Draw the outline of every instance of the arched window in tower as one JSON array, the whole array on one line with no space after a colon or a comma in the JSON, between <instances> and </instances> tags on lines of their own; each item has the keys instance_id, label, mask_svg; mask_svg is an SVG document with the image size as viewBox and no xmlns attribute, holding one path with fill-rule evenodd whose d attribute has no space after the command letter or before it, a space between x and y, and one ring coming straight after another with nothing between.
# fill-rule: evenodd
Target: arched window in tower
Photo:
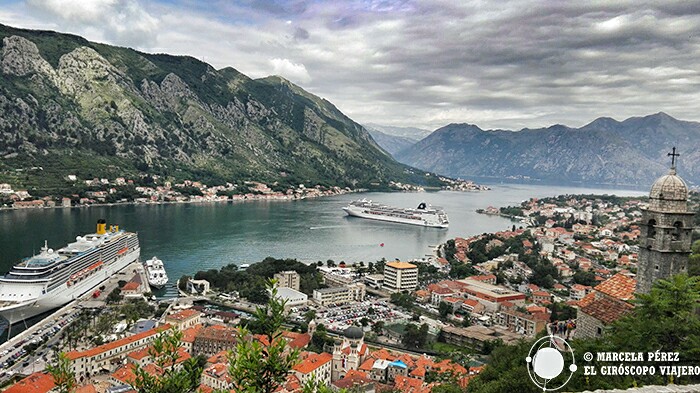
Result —
<instances>
[{"instance_id":1,"label":"arched window in tower","mask_svg":"<svg viewBox=\"0 0 700 393\"><path fill-rule=\"evenodd\" d=\"M681 221L677 221L672 225L674 226L674 230L672 234L672 241L679 241L681 236L681 231L683 227L683 225Z\"/></svg>"},{"instance_id":2,"label":"arched window in tower","mask_svg":"<svg viewBox=\"0 0 700 393\"><path fill-rule=\"evenodd\" d=\"M656 224L656 220L652 219L648 221L647 226L647 238L651 238L651 239L655 238L656 234L656 227L655 229Z\"/></svg>"}]
</instances>

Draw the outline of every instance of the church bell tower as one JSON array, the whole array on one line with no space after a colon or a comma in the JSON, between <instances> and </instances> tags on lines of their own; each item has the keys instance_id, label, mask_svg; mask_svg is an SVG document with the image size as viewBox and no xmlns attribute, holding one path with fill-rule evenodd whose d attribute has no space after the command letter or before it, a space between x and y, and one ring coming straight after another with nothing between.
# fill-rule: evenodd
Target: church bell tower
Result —
<instances>
[{"instance_id":1,"label":"church bell tower","mask_svg":"<svg viewBox=\"0 0 700 393\"><path fill-rule=\"evenodd\" d=\"M652 186L649 197L649 206L642 210L642 216L639 257L637 277L637 293L649 293L653 283L660 279L666 279L674 275L686 272L691 248L694 213L688 210L688 187L682 178L676 174L676 148L674 147L672 153L667 154L673 158L669 173L659 178Z\"/></svg>"}]
</instances>

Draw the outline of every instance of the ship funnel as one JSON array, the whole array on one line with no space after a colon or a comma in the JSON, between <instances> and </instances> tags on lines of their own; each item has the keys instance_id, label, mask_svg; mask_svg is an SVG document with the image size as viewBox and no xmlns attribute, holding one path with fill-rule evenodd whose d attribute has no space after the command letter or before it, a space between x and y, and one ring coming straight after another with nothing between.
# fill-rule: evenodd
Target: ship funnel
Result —
<instances>
[{"instance_id":1,"label":"ship funnel","mask_svg":"<svg viewBox=\"0 0 700 393\"><path fill-rule=\"evenodd\" d=\"M97 222L97 227L96 234L101 235L105 234L106 232L106 220L104 219L99 219Z\"/></svg>"}]
</instances>

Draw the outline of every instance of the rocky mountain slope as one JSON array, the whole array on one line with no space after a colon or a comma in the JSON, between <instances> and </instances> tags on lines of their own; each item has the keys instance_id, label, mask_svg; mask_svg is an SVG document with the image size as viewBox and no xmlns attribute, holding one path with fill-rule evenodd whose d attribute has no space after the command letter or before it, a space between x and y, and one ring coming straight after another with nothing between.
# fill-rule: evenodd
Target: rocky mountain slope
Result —
<instances>
[{"instance_id":1,"label":"rocky mountain slope","mask_svg":"<svg viewBox=\"0 0 700 393\"><path fill-rule=\"evenodd\" d=\"M406 149L416 143L419 140L407 137L392 135L381 131L374 127L365 125L365 127L377 144L393 156L399 152Z\"/></svg>"},{"instance_id":2,"label":"rocky mountain slope","mask_svg":"<svg viewBox=\"0 0 700 393\"><path fill-rule=\"evenodd\" d=\"M73 174L83 178L123 176L146 173L181 179L190 178L211 184L250 179L254 180L349 186L385 185L389 180L421 182L431 181L395 161L377 145L364 128L351 120L330 103L279 77L253 80L232 68L216 69L192 57L142 53L134 50L90 42L80 37L52 32L24 30L0 25L0 182L11 182L14 186L47 189L61 187L64 175Z\"/></svg>"},{"instance_id":3,"label":"rocky mountain slope","mask_svg":"<svg viewBox=\"0 0 700 393\"><path fill-rule=\"evenodd\" d=\"M368 123L363 125L369 130L377 130L385 134L392 136L396 136L411 139L417 141L422 139L428 136L431 132L431 130L414 127L406 127L392 126L382 125L374 123Z\"/></svg>"},{"instance_id":4,"label":"rocky mountain slope","mask_svg":"<svg viewBox=\"0 0 700 393\"><path fill-rule=\"evenodd\" d=\"M700 123L677 120L663 112L648 116L630 118L621 122L610 118L600 118L578 129L559 125L538 129L526 129L516 132L504 130L483 130L472 124L453 124L440 128L426 138L397 154L399 161L424 169L448 175L466 177L477 176L501 178L527 178L552 182L576 182L590 184L618 184L648 186L659 176L667 172L671 160L667 155L675 145L681 154L678 166L678 173L691 183L700 184Z\"/></svg>"}]
</instances>

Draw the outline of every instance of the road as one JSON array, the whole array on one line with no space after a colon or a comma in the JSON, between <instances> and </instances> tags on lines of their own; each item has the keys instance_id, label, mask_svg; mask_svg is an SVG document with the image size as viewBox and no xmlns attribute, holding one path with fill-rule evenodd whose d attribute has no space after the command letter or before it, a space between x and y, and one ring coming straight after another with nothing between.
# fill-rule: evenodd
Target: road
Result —
<instances>
[{"instance_id":1,"label":"road","mask_svg":"<svg viewBox=\"0 0 700 393\"><path fill-rule=\"evenodd\" d=\"M135 272L141 274L143 282L148 291L148 284L143 273L144 269L140 263L136 262L131 264L115 275L96 286L101 289L99 296L93 297L95 291L91 290L82 296L47 316L42 320L0 345L0 386L16 375L26 375L45 369L46 362L52 360L59 343L59 339L64 331L77 317L81 310L104 308L106 298L111 291L118 286L120 280L129 281Z\"/></svg>"}]
</instances>

